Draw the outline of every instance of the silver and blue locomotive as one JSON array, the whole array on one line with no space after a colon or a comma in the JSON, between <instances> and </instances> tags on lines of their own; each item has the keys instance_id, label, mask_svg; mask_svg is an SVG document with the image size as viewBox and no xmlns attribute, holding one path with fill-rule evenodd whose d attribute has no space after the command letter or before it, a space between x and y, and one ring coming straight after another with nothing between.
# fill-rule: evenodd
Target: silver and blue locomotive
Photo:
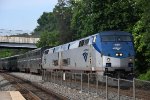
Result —
<instances>
[{"instance_id":1,"label":"silver and blue locomotive","mask_svg":"<svg viewBox=\"0 0 150 100\"><path fill-rule=\"evenodd\" d=\"M93 45L96 50L101 54L102 60L103 65L102 65L105 69L104 74L107 74L108 76L115 77L127 78L133 75L134 58L135 54L134 49L133 38L131 34L126 32L115 31L111 31L109 32L103 32L99 34L99 37L94 45Z\"/></svg>"},{"instance_id":2,"label":"silver and blue locomotive","mask_svg":"<svg viewBox=\"0 0 150 100\"><path fill-rule=\"evenodd\" d=\"M77 72L94 72L99 74L100 75L107 75L113 77L127 78L131 76L133 74L134 60L135 53L134 50L133 38L131 34L127 32L117 31L108 31L104 32L98 33L97 34L78 40L62 45L56 47L50 48L45 50L42 57L42 65L43 69L55 71L56 70L66 71Z\"/></svg>"}]
</instances>

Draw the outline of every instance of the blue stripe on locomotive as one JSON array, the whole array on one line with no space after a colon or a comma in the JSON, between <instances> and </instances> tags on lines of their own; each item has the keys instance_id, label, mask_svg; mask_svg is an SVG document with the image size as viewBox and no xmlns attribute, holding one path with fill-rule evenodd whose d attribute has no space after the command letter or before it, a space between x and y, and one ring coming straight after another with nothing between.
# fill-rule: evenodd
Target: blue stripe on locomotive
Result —
<instances>
[{"instance_id":1,"label":"blue stripe on locomotive","mask_svg":"<svg viewBox=\"0 0 150 100\"><path fill-rule=\"evenodd\" d=\"M122 35L127 35L131 37L132 39L132 35L130 33L118 31L109 31L107 32L102 32L97 35L95 43L93 43L93 47L100 53L105 56L108 56L118 58L124 58L132 56L135 56L134 47L133 41L123 42L116 42L118 41L112 42L102 42L101 37L101 36L112 35L110 36L114 35L117 36L117 35L121 36ZM118 50L112 49L115 48L115 44L119 44L120 45L119 48L122 48ZM124 55L122 56L116 56L116 53L121 53Z\"/></svg>"}]
</instances>

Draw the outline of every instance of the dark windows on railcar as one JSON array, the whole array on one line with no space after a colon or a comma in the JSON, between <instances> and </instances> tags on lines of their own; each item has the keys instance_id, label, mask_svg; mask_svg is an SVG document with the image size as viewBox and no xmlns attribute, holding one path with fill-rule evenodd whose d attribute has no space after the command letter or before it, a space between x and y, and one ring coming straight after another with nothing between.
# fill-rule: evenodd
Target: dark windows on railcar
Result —
<instances>
[{"instance_id":1,"label":"dark windows on railcar","mask_svg":"<svg viewBox=\"0 0 150 100\"><path fill-rule=\"evenodd\" d=\"M88 45L89 41L89 39L84 39L86 40L81 40L79 43L79 47L81 47L85 45Z\"/></svg>"},{"instance_id":2,"label":"dark windows on railcar","mask_svg":"<svg viewBox=\"0 0 150 100\"><path fill-rule=\"evenodd\" d=\"M84 40L81 40L79 43L79 47L82 47L84 44Z\"/></svg>"},{"instance_id":3,"label":"dark windows on railcar","mask_svg":"<svg viewBox=\"0 0 150 100\"><path fill-rule=\"evenodd\" d=\"M87 40L84 40L84 45L88 45L89 41L89 39L85 39Z\"/></svg>"},{"instance_id":4,"label":"dark windows on railcar","mask_svg":"<svg viewBox=\"0 0 150 100\"><path fill-rule=\"evenodd\" d=\"M53 60L53 64L54 66L58 66L58 60Z\"/></svg>"},{"instance_id":5,"label":"dark windows on railcar","mask_svg":"<svg viewBox=\"0 0 150 100\"><path fill-rule=\"evenodd\" d=\"M48 54L49 50L47 50L43 53L45 54Z\"/></svg>"},{"instance_id":6,"label":"dark windows on railcar","mask_svg":"<svg viewBox=\"0 0 150 100\"><path fill-rule=\"evenodd\" d=\"M63 66L71 65L70 64L70 58L66 58L68 59L63 59L62 62L63 62Z\"/></svg>"}]
</instances>

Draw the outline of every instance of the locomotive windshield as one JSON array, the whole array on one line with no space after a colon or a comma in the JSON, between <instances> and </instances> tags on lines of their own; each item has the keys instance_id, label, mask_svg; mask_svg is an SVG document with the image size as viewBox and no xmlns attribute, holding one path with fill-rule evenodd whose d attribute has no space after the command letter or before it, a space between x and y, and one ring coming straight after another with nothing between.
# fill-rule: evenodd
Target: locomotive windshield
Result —
<instances>
[{"instance_id":1,"label":"locomotive windshield","mask_svg":"<svg viewBox=\"0 0 150 100\"><path fill-rule=\"evenodd\" d=\"M102 36L102 41L106 42L109 41L115 41L115 36Z\"/></svg>"},{"instance_id":2,"label":"locomotive windshield","mask_svg":"<svg viewBox=\"0 0 150 100\"><path fill-rule=\"evenodd\" d=\"M131 37L129 36L121 36L123 35L119 36L120 35L116 36L107 36L109 35L105 36L107 35L101 37L101 38L103 42L110 42L121 41L119 42L128 41L132 41Z\"/></svg>"}]
</instances>

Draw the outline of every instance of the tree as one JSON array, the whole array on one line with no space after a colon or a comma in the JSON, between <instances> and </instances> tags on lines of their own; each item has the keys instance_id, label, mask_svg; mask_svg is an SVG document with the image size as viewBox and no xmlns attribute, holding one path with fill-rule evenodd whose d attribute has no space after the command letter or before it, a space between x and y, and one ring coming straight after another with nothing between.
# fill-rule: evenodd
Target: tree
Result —
<instances>
[{"instance_id":1,"label":"tree","mask_svg":"<svg viewBox=\"0 0 150 100\"><path fill-rule=\"evenodd\" d=\"M49 32L56 31L57 29L57 22L53 13L54 12L50 12L48 13L44 12L41 17L37 20L38 25L39 24L35 30L34 31L32 35L38 35L36 34L40 35L41 32L45 31L45 30Z\"/></svg>"},{"instance_id":2,"label":"tree","mask_svg":"<svg viewBox=\"0 0 150 100\"><path fill-rule=\"evenodd\" d=\"M69 42L73 40L74 33L74 29L73 31L70 26L71 26L72 12L72 10L70 2L67 0L59 0L58 4L56 5L53 11L53 12L55 16L57 21L57 25L59 34L59 40L61 44L63 44Z\"/></svg>"},{"instance_id":3,"label":"tree","mask_svg":"<svg viewBox=\"0 0 150 100\"><path fill-rule=\"evenodd\" d=\"M69 1L65 0L60 0L56 6L55 7L53 11L54 12L47 13L43 13L43 15L39 18L37 22L38 22L39 26L37 26L37 28L35 30L33 35L40 34L41 34L41 38L39 39L41 39L37 45L40 46L51 45L48 42L48 38L47 40L46 38L47 41L45 41L46 35L47 36L49 36L50 40L54 38L55 42L51 42L54 43L53 45L56 45L57 43L61 44L65 44L64 43L72 41L74 36L74 32L70 27L72 16L72 12L71 7ZM57 37L53 37L55 36L57 36ZM50 43L51 41L49 41Z\"/></svg>"},{"instance_id":4,"label":"tree","mask_svg":"<svg viewBox=\"0 0 150 100\"><path fill-rule=\"evenodd\" d=\"M75 3L75 6L73 10L72 27L73 29L74 27L77 31L77 34L82 37L96 33L101 31L110 30L128 30L128 31L132 29L132 27L136 22L139 18L139 17L137 14L138 9L135 1L133 0L124 0L126 1L120 0L82 0ZM131 29L130 28L131 26Z\"/></svg>"},{"instance_id":5,"label":"tree","mask_svg":"<svg viewBox=\"0 0 150 100\"><path fill-rule=\"evenodd\" d=\"M43 14L37 21L39 25L34 31L35 32L31 35L36 36L37 34L40 35L40 39L37 44L37 47L51 46L55 46L58 45L58 33L57 22L53 13L54 12L50 12L48 13L44 12Z\"/></svg>"},{"instance_id":6,"label":"tree","mask_svg":"<svg viewBox=\"0 0 150 100\"><path fill-rule=\"evenodd\" d=\"M37 44L37 47L39 47L52 46L50 47L58 45L59 43L57 39L58 35L58 33L53 31L54 32L51 32L45 31L41 33L40 39Z\"/></svg>"},{"instance_id":7,"label":"tree","mask_svg":"<svg viewBox=\"0 0 150 100\"><path fill-rule=\"evenodd\" d=\"M134 35L135 43L136 55L137 61L136 60L137 65L136 63L136 68L139 73L145 73L149 68L150 70L150 18L149 20L150 16L150 5L149 0L137 0L138 5L141 9L142 12L140 14L141 17L134 26L132 31Z\"/></svg>"}]
</instances>

